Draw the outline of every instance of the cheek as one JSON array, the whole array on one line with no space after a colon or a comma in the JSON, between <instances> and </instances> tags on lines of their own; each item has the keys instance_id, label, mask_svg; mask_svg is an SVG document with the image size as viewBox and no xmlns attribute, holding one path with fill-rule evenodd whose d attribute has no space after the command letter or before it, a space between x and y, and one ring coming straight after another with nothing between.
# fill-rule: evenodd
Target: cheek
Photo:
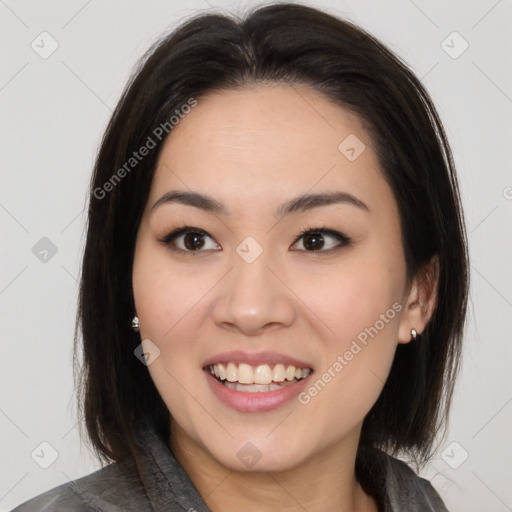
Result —
<instances>
[{"instance_id":1,"label":"cheek","mask_svg":"<svg viewBox=\"0 0 512 512\"><path fill-rule=\"evenodd\" d=\"M132 278L135 304L141 327L141 340L149 338L159 349L159 356L148 366L148 370L157 389L172 415L183 422L193 413L194 401L190 399L190 394L194 396L198 393L199 387L196 362L198 358L197 352L198 348L191 341L196 337L206 303L203 299L214 283L208 282L214 279L203 275L199 278L198 273L184 272L175 265L171 264L171 260L161 248L156 248L150 243L138 245L135 255Z\"/></svg>"},{"instance_id":2,"label":"cheek","mask_svg":"<svg viewBox=\"0 0 512 512\"><path fill-rule=\"evenodd\" d=\"M401 296L402 281L399 266L388 265L384 259L379 259L370 254L368 258L362 253L356 258L348 259L340 265L325 268L321 271L309 272L302 272L296 283L297 295L305 298L304 302L310 311L319 321L317 325L321 325L324 334L322 338L336 349L341 349L360 334L363 340L365 332L377 323L377 329L384 337L393 335L398 329L398 312L392 306Z\"/></svg>"},{"instance_id":3,"label":"cheek","mask_svg":"<svg viewBox=\"0 0 512 512\"><path fill-rule=\"evenodd\" d=\"M321 349L321 366L312 385L303 397L303 404L309 403L316 417L323 417L327 429L340 423L338 417L341 406L347 419L362 420L379 396L391 368L397 344L399 322L402 306L399 301L402 282L401 269L382 258L378 258L369 252L367 257L363 256L339 266L336 271L330 270L323 275L318 274L306 280L299 294L306 294L308 307L321 322L316 323L322 326Z\"/></svg>"},{"instance_id":4,"label":"cheek","mask_svg":"<svg viewBox=\"0 0 512 512\"><path fill-rule=\"evenodd\" d=\"M187 339L186 333L194 324L198 325L198 320L205 297L214 284L214 275L195 272L184 272L182 268L172 264L171 260L161 248L156 250L148 244L141 246L136 252L133 273L133 285L135 304L141 326L141 334L154 339L161 343L166 344L178 339Z\"/></svg>"}]
</instances>

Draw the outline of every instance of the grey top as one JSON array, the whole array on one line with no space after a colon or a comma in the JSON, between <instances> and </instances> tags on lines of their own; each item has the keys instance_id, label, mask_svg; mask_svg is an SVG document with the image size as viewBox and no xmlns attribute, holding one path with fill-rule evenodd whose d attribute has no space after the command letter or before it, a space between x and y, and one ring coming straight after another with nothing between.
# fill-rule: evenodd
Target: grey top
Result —
<instances>
[{"instance_id":1,"label":"grey top","mask_svg":"<svg viewBox=\"0 0 512 512\"><path fill-rule=\"evenodd\" d=\"M152 429L144 429L141 436L141 450L132 458L110 464L88 475L63 484L39 495L18 506L12 512L98 511L103 512L125 511L142 512L148 511L183 512L210 512L196 488L169 448ZM382 509L388 512L448 512L440 497L428 481L419 477L403 462L381 452L375 451L375 456L379 458L379 467L383 468L382 489L377 496L378 501L385 504Z\"/></svg>"}]
</instances>

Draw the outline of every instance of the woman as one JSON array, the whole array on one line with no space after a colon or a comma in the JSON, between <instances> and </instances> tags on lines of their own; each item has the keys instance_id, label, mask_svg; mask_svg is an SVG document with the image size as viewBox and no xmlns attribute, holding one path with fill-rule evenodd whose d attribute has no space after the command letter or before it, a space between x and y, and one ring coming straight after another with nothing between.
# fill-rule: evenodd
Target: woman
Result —
<instances>
[{"instance_id":1,"label":"woman","mask_svg":"<svg viewBox=\"0 0 512 512\"><path fill-rule=\"evenodd\" d=\"M91 444L101 460L112 463L94 473L51 490L19 506L16 511L52 510L281 511L446 511L437 491L396 456L422 463L428 459L447 414L461 349L468 290L468 262L464 221L450 148L434 106L421 84L400 60L376 40L356 26L312 8L290 4L278 4L256 9L242 21L215 14L198 15L158 42L144 57L122 96L104 136L93 175L77 324L83 336L84 363L80 374L80 402Z\"/></svg>"}]
</instances>

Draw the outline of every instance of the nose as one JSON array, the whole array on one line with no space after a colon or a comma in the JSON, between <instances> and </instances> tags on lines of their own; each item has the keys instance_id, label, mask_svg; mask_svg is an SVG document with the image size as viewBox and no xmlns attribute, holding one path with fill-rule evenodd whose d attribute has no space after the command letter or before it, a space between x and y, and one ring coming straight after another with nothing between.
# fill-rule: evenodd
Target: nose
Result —
<instances>
[{"instance_id":1,"label":"nose","mask_svg":"<svg viewBox=\"0 0 512 512\"><path fill-rule=\"evenodd\" d=\"M213 308L213 319L218 326L226 329L237 330L247 336L257 336L272 330L292 325L296 316L296 310L293 293L286 284L287 278L276 262L272 263L267 255L269 251L265 251L254 261L250 263L246 261L235 252L232 259L233 268L222 281L222 285L217 288L218 295Z\"/></svg>"}]
</instances>

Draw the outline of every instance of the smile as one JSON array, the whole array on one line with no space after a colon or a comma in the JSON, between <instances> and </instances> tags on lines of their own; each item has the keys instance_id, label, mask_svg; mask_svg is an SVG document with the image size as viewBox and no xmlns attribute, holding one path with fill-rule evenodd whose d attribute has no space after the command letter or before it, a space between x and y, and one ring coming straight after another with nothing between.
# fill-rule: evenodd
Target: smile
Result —
<instances>
[{"instance_id":1,"label":"smile","mask_svg":"<svg viewBox=\"0 0 512 512\"><path fill-rule=\"evenodd\" d=\"M300 368L293 365L287 365L280 363L273 365L265 364L257 365L252 365L244 363L227 362L229 363L218 363L208 366L211 375L216 377L218 381L231 390L251 393L275 391L294 384L307 377L311 373L311 368Z\"/></svg>"},{"instance_id":2,"label":"smile","mask_svg":"<svg viewBox=\"0 0 512 512\"><path fill-rule=\"evenodd\" d=\"M297 397L307 386L314 373L313 369L303 362L295 361L291 364L290 358L282 355L247 355L239 352L216 356L214 360L207 361L203 369L209 387L215 397L228 408L243 413L262 413L274 410L294 401Z\"/></svg>"}]
</instances>

